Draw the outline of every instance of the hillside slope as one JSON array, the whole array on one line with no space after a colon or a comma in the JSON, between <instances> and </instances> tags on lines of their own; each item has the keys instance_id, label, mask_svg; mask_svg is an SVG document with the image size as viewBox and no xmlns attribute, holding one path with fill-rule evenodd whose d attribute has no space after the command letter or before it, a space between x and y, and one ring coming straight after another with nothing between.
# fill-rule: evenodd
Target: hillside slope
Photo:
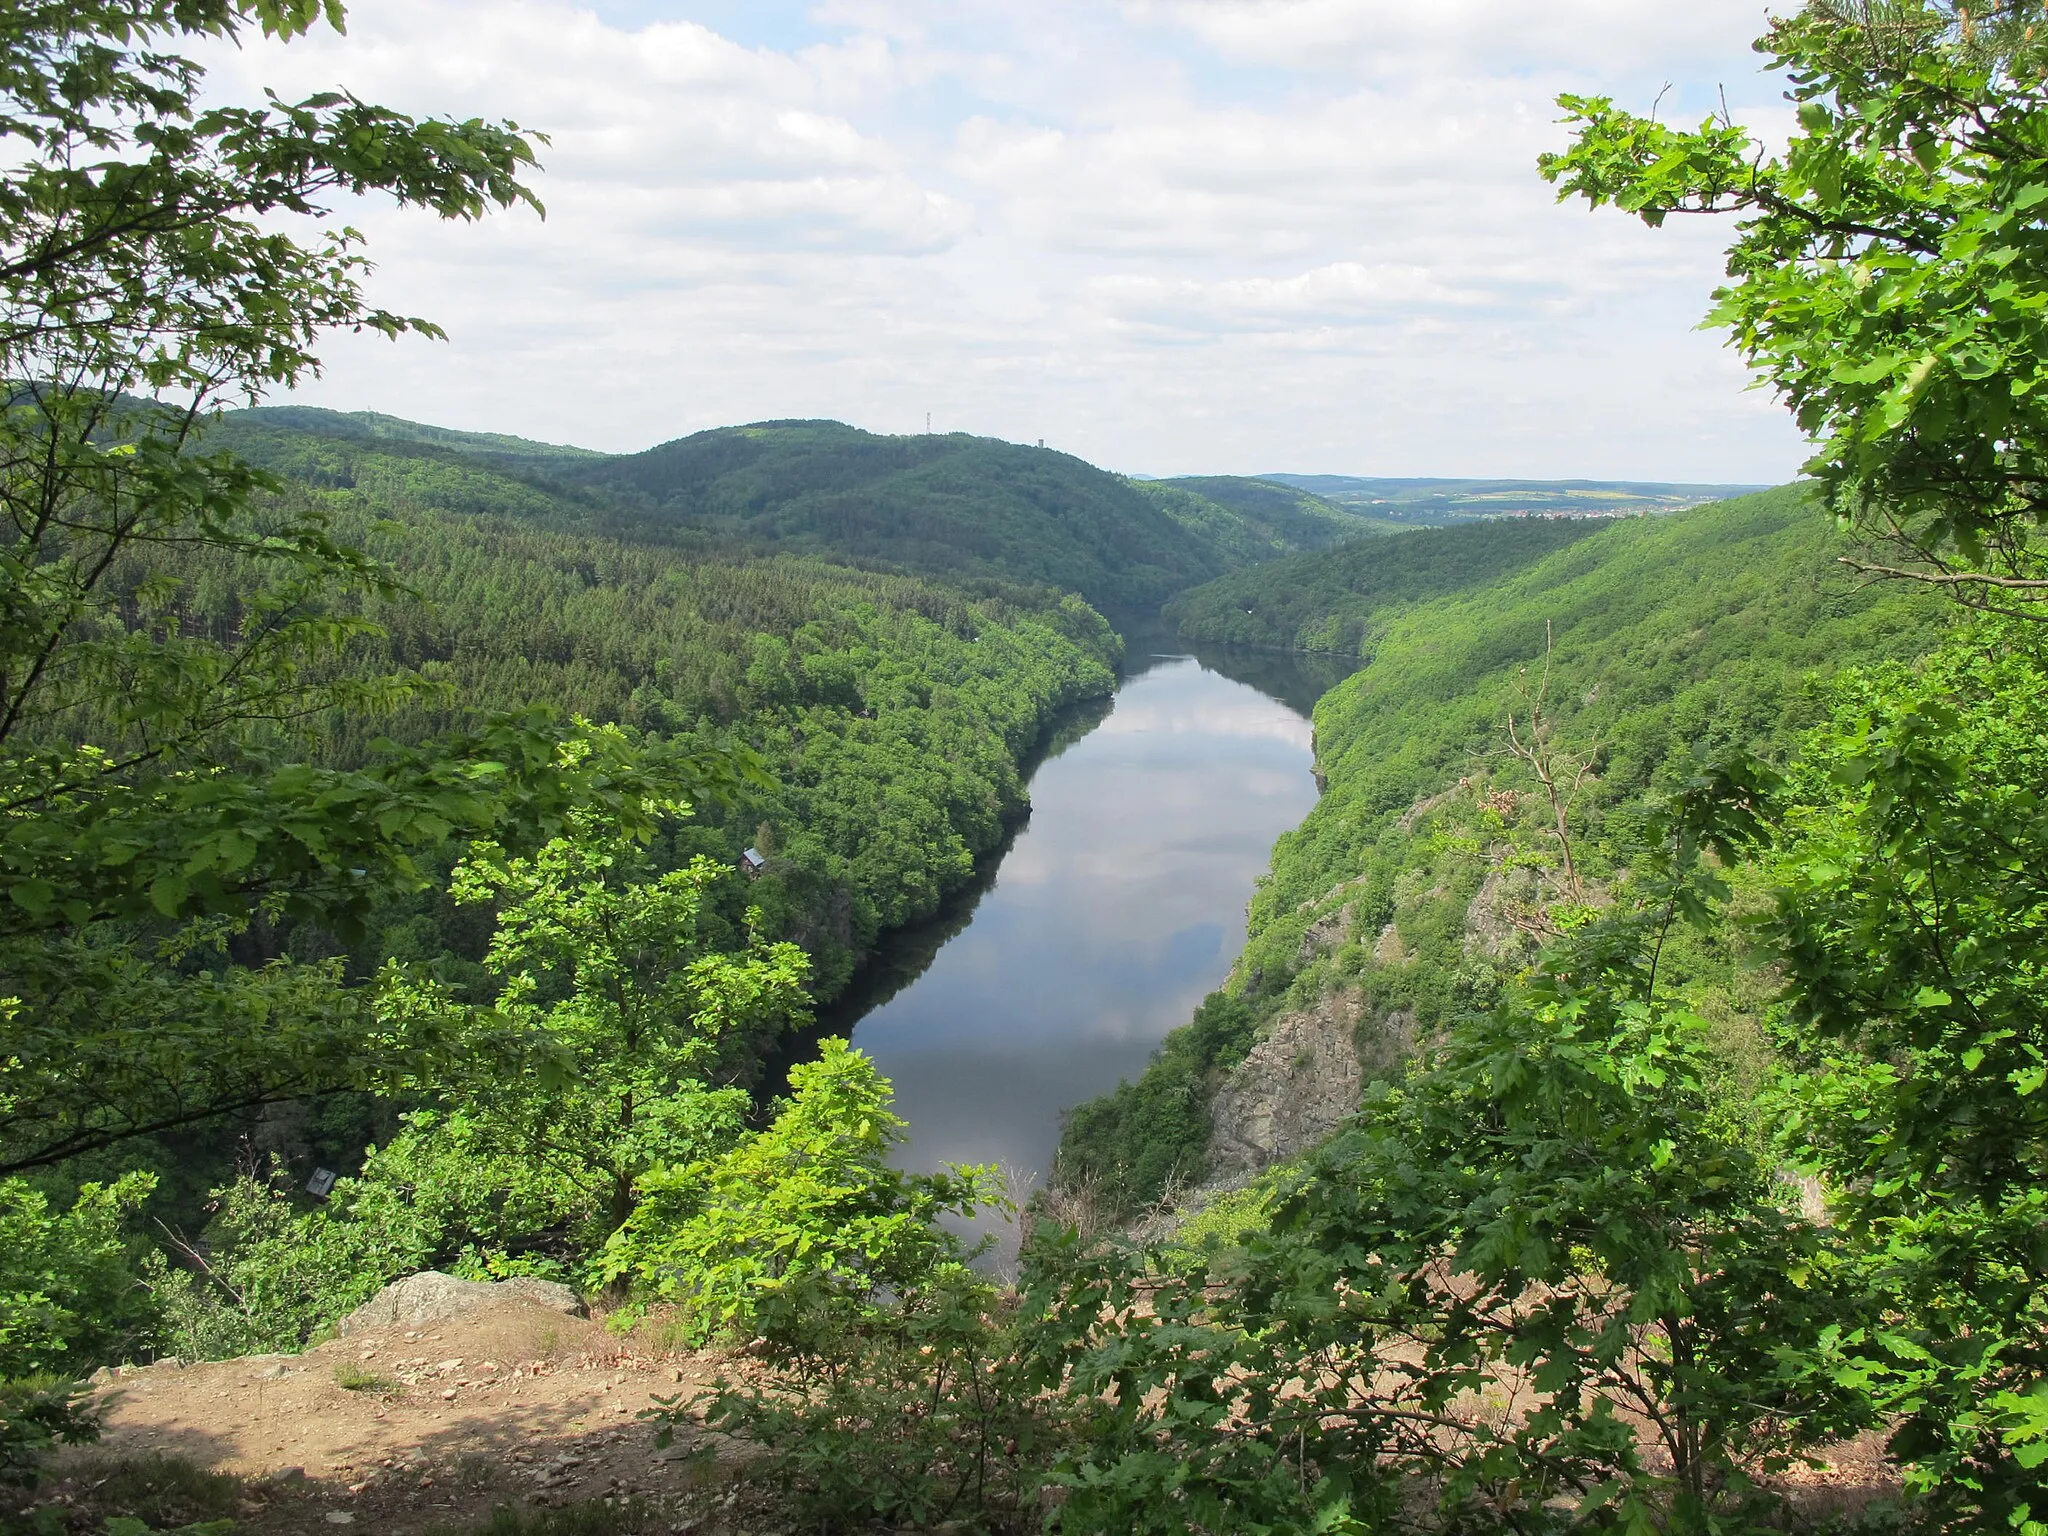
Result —
<instances>
[{"instance_id":1,"label":"hillside slope","mask_svg":"<svg viewBox=\"0 0 2048 1536\"><path fill-rule=\"evenodd\" d=\"M1331 550L1288 557L1234 573L1175 596L1165 606L1162 616L1186 638L1361 657L1394 614L1417 602L1494 584L1513 572L1600 530L1605 523L1590 518L1501 520L1404 533L1400 538L1364 538Z\"/></svg>"},{"instance_id":2,"label":"hillside slope","mask_svg":"<svg viewBox=\"0 0 2048 1536\"><path fill-rule=\"evenodd\" d=\"M1237 476L1188 476L1148 482L1149 486L1193 493L1252 520L1259 520L1307 547L1333 523L1348 539L1361 533L1398 531L1402 524L1368 514L1364 509L1347 507L1296 486L1272 480Z\"/></svg>"},{"instance_id":3,"label":"hillside slope","mask_svg":"<svg viewBox=\"0 0 2048 1536\"><path fill-rule=\"evenodd\" d=\"M702 432L634 455L566 467L562 480L617 496L654 524L688 527L774 547L875 562L951 579L991 577L1047 583L1111 607L1151 606L1177 591L1253 561L1335 543L1350 531L1341 516L1295 517L1277 526L1215 504L1173 506L1140 486L1057 452L962 435L883 437L831 422L774 422Z\"/></svg>"},{"instance_id":4,"label":"hillside slope","mask_svg":"<svg viewBox=\"0 0 2048 1536\"><path fill-rule=\"evenodd\" d=\"M1591 762L1592 775L1571 813L1581 870L1596 893L1631 856L1630 829L1644 801L1679 775L1689 753L1737 746L1781 758L1819 713L1822 679L1846 663L1916 655L1932 644L1950 610L1920 590L1856 587L1835 562L1839 540L1794 486L1661 518L1617 521L1490 585L1411 608L1388 625L1368 666L1332 690L1316 708L1317 754L1327 790L1300 828L1282 837L1249 912L1249 939L1226 985L1163 1048L1143 1079L1073 1111L1062 1143L1058 1178L1127 1211L1212 1171L1213 1101L1262 1038L1286 1041L1261 1114L1233 1112L1238 1126L1271 1119L1289 1064L1347 1053L1364 1079L1396 1071L1409 1042L1491 996L1529 960L1535 881L1551 812L1528 768L1510 753L1503 723L1542 690L1557 752Z\"/></svg>"},{"instance_id":5,"label":"hillside slope","mask_svg":"<svg viewBox=\"0 0 2048 1536\"><path fill-rule=\"evenodd\" d=\"M1216 497L1188 485L1129 481L1057 452L964 435L878 436L833 422L774 422L706 431L632 455L612 455L496 434L452 431L373 413L276 406L227 414L211 439L264 467L310 484L458 512L504 514L630 542L736 553L794 552L959 582L1023 582L1078 593L1097 606L1149 609L1180 589L1289 553L1330 547L1377 525L1304 492L1224 479L1205 481Z\"/></svg>"},{"instance_id":6,"label":"hillside slope","mask_svg":"<svg viewBox=\"0 0 2048 1536\"><path fill-rule=\"evenodd\" d=\"M446 433L388 419L286 408L231 414L214 437L287 479L286 500L322 507L338 535L389 561L410 592L363 605L385 636L356 647L362 669L412 669L448 691L382 714L324 721L318 751L339 762L362 762L381 736L412 743L535 703L690 743L737 737L762 752L780 784L734 807L700 806L674 854L708 853L730 867L758 837L773 840L768 871L723 893L735 924L749 904L763 909L769 933L801 941L813 959L812 992L822 1001L836 995L881 932L931 916L1028 805L1019 766L1061 709L1111 690L1119 645L1101 617L1051 588L981 578L972 590L790 554L757 553L739 541L690 530L655 532L610 497L533 471L582 453L509 438ZM378 941L386 954L473 959L473 934L440 903L395 916ZM217 573L192 573L190 622L219 629L247 596Z\"/></svg>"}]
</instances>

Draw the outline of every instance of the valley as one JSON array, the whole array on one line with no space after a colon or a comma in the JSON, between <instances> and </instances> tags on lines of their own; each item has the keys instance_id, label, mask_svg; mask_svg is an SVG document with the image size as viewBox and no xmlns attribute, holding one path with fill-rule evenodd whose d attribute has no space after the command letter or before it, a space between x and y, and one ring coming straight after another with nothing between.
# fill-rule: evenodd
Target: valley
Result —
<instances>
[{"instance_id":1,"label":"valley","mask_svg":"<svg viewBox=\"0 0 2048 1536\"><path fill-rule=\"evenodd\" d=\"M1549 55L1481 6L1496 102L1373 122L1407 75L1458 55L1439 16L1296 15L1033 14L1032 58L955 46L1002 10L885 28L859 6L718 19L531 5L452 32L443 0L372 11L359 41L336 0L99 0L0 12L0 722L0 1536L226 1536L346 1527L440 1536L2048 1536L2048 343L2048 31L2035 1L1796 6L1754 43L1790 113L1642 116L1597 93L1682 35L1648 10L1603 65ZM417 292L480 298L499 373L438 389L364 351L401 338L475 346L375 298L355 208ZM1566 202L1722 232L1725 249L1564 235L1482 166L1511 121L1548 136L1534 173ZM1715 328L1784 414L1709 403L1725 371L1641 324L1704 252ZM598 68L606 88L532 97L560 124L377 107L326 77L374 61L385 84L499 100ZM1330 467L1794 474L1785 484L1315 474ZM1047 447L1041 432L1185 469L1292 460L1305 472L1134 476ZM494 240L422 283L442 242L488 214ZM1084 19L1128 102L1091 99ZM299 100L249 83L284 60L314 83ZM587 263L630 250L598 304ZM931 428L942 413L1037 441ZM389 218L448 227L392 245Z\"/></svg>"},{"instance_id":2,"label":"valley","mask_svg":"<svg viewBox=\"0 0 2048 1536\"><path fill-rule=\"evenodd\" d=\"M688 775L688 804L650 830L631 881L690 881L694 953L775 944L806 1005L739 1026L702 1059L761 1117L799 1113L816 1072L864 1061L890 1179L981 1179L939 1224L993 1278L1018 1279L1035 1222L1213 1248L1253 1234L1329 1139L1473 1013L1513 994L1548 940L1556 847L1529 775L1552 771L1505 732L1517 713L1580 779L1567 808L1579 891L1596 909L1629 879L1630 838L1686 763L1735 750L1782 760L1815 724L1838 658L1907 660L1940 643L1944 611L1917 592L1856 586L1833 564L1841 548L1800 487L1629 518L1508 516L1419 528L1353 514L1279 479L1128 482L1039 450L969 442L884 441L818 422L733 430L621 457L398 421L289 408L229 414L207 435L274 474L268 505L359 544L396 579L343 596L346 676L410 678L374 709L335 708L298 741L340 772L536 707L627 739ZM124 1141L124 1165L155 1181L140 1209L170 1233L213 1233L215 1274L160 1282L170 1347L188 1358L296 1348L384 1282L441 1265L477 1277L514 1273L664 1272L608 1227L591 1187L474 1162L462 1138L490 1137L495 1090L453 1099L357 1090ZM278 964L335 951L357 987L431 975L436 1008L488 1008L508 984L498 936L451 898L461 865L382 904L356 940L285 918L257 935ZM1760 1071L1757 996L1722 936L1674 948L1668 971L1735 1073ZM257 591L174 556L186 627L231 635ZM522 1494L500 1468L455 1476L451 1510ZM536 1399L532 1429L590 1455L578 1428ZM347 1277L313 1282L277 1238L310 1256L331 1245ZM679 1509L699 1495L620 1471L613 1479ZM662 1344L590 1357L667 1372ZM327 1207L291 1193L324 1167L340 1175ZM677 1356L699 1384L726 1379L717 1352ZM1875 1487L1864 1451L1842 1448L1845 1486ZM293 1295L258 1301L273 1265ZM560 996L569 976L537 970L534 985ZM209 1282L251 1299L226 1314Z\"/></svg>"}]
</instances>

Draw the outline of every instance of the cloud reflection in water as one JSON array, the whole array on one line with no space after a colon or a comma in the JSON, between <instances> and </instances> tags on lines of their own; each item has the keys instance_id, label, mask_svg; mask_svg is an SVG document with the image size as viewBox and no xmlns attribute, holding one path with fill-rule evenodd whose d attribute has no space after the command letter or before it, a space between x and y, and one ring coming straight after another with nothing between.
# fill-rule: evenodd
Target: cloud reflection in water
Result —
<instances>
[{"instance_id":1,"label":"cloud reflection in water","mask_svg":"<svg viewBox=\"0 0 2048 1536\"><path fill-rule=\"evenodd\" d=\"M1244 909L1278 834L1298 823L1314 803L1309 723L1293 709L1188 657L1166 662L1126 681L1108 721L1041 768L1030 785L1034 811L965 929L947 942L925 974L859 1022L853 1038L897 1084L897 1110L912 1126L904 1165L925 1168L951 1162L998 1162L1025 1174L1044 1173L1056 1145L1061 1112L1141 1072L1155 1045L1222 981L1244 940Z\"/></svg>"}]
</instances>

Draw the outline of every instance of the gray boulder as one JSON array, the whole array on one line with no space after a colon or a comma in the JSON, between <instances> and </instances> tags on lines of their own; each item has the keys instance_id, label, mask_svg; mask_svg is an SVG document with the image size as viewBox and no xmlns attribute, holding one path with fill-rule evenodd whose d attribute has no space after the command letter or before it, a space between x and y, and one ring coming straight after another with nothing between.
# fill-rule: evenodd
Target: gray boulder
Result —
<instances>
[{"instance_id":1,"label":"gray boulder","mask_svg":"<svg viewBox=\"0 0 2048 1536\"><path fill-rule=\"evenodd\" d=\"M337 1324L337 1333L344 1337L362 1333L418 1329L508 1301L526 1302L576 1317L587 1316L584 1305L567 1285L530 1277L517 1277L498 1282L466 1281L440 1272L426 1271L395 1281Z\"/></svg>"}]
</instances>

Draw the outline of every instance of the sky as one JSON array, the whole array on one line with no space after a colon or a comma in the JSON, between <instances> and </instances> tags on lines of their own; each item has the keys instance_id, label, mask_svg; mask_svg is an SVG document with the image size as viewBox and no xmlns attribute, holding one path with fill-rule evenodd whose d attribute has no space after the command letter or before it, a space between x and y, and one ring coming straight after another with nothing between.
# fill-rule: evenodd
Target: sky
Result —
<instances>
[{"instance_id":1,"label":"sky","mask_svg":"<svg viewBox=\"0 0 2048 1536\"><path fill-rule=\"evenodd\" d=\"M419 115L508 118L551 137L535 184L548 216L517 209L469 226L369 202L337 210L369 237L377 303L444 324L448 342L337 336L298 401L627 452L720 424L826 416L882 433L958 431L1046 444L1122 472L1582 477L1765 483L1791 478L1804 454L1786 413L1700 321L1720 274L1727 227L1697 220L1651 232L1623 215L1557 203L1533 163L1565 142L1553 98L1567 90L1694 122L1721 104L1766 136L1784 131L1781 89L1748 46L1766 20L1759 0L609 0L350 0L348 33L206 53L218 100L336 88Z\"/></svg>"}]
</instances>

